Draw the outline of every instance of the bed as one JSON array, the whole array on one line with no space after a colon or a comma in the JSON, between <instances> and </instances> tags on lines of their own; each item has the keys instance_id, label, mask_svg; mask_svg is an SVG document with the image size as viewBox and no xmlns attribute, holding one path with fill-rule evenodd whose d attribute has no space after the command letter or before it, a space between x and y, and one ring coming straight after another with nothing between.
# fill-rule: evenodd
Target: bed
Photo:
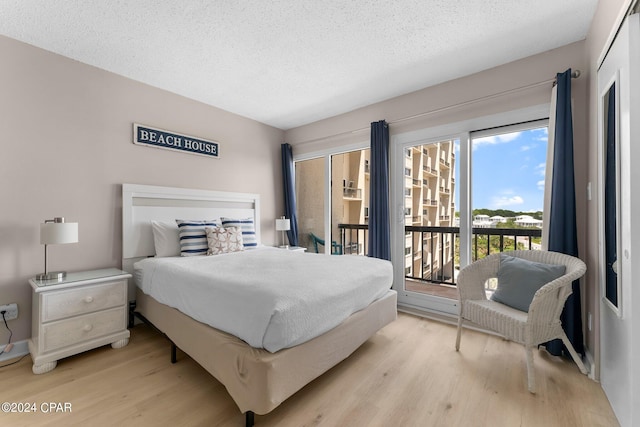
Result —
<instances>
[{"instance_id":1,"label":"bed","mask_svg":"<svg viewBox=\"0 0 640 427\"><path fill-rule=\"evenodd\" d=\"M342 258L341 262L356 261L354 257L326 257L322 255L296 253L272 248L261 248L260 235L260 195L245 193L234 193L128 184L123 184L123 268L136 276L138 285L130 283L130 300L135 299L135 313L152 324L171 340L174 353L176 346L186 353L224 385L242 413L246 413L246 425L253 425L254 414L266 414L307 384L346 358L379 330L396 318L396 293L392 290L390 281L363 307L352 307L353 312L337 325L323 324L312 339L296 337L285 343L270 338L278 333L265 332L263 337L246 336L222 324L220 329L207 325L208 319L187 315L188 309L180 305L181 296L151 292L148 288L150 282L141 275L141 265L169 264L175 270L174 264L186 269L209 260L204 258L233 259L236 254L217 255L213 257L194 257L188 260L147 260L155 254L151 221L173 221L177 218L219 218L224 217L253 218L257 250L240 256L257 257L261 250L273 262L283 256L296 257L290 264L296 264L306 259L327 261L331 258ZM331 317L321 310L316 312L306 305L305 310L309 309L309 323L316 325L324 317ZM305 288L308 279L291 273L289 286L302 282L298 288ZM306 301L304 293L297 296L294 291L292 301L286 304L293 307ZM167 282L183 281L162 271L156 275L167 278ZM242 315L251 316L258 312L255 305L245 311L239 310ZM228 324L242 323L242 318L238 317ZM324 279L330 289L334 278ZM237 284L218 289L236 289ZM184 295L194 292L185 288ZM292 323L287 330L296 326Z\"/></svg>"}]
</instances>

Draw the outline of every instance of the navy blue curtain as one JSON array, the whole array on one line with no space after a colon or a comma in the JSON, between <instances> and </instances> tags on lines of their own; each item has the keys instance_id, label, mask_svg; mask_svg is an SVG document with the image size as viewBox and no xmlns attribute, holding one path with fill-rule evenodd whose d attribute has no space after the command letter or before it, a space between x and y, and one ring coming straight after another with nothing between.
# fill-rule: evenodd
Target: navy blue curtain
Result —
<instances>
[{"instance_id":1,"label":"navy blue curtain","mask_svg":"<svg viewBox=\"0 0 640 427\"><path fill-rule=\"evenodd\" d=\"M287 233L290 246L298 246L298 231L296 210L295 177L295 172L291 145L286 143L281 144L282 162L282 171L284 192L285 212L285 217L290 219L290 229Z\"/></svg>"},{"instance_id":2,"label":"navy blue curtain","mask_svg":"<svg viewBox=\"0 0 640 427\"><path fill-rule=\"evenodd\" d=\"M557 96L553 172L551 193L548 249L578 257L574 172L573 135L571 100L571 68L563 73L557 73ZM583 355L584 351L581 312L581 302L579 282L577 280L572 283L573 292L567 300L561 318L563 329L577 352ZM560 339L551 341L546 344L547 350L554 355L568 354Z\"/></svg>"},{"instance_id":3,"label":"navy blue curtain","mask_svg":"<svg viewBox=\"0 0 640 427\"><path fill-rule=\"evenodd\" d=\"M371 123L370 172L369 222L368 256L383 259L390 260L390 234L389 201L389 131L387 122L383 120Z\"/></svg>"}]
</instances>

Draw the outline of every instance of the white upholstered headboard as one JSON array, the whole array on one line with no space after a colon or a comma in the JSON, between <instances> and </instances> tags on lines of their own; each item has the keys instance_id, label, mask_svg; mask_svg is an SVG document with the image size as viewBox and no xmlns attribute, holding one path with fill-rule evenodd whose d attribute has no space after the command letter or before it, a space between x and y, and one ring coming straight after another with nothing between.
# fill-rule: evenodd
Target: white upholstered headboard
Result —
<instances>
[{"instance_id":1,"label":"white upholstered headboard","mask_svg":"<svg viewBox=\"0 0 640 427\"><path fill-rule=\"evenodd\" d=\"M260 245L260 198L259 194L215 191L131 184L123 184L122 192L123 202L123 258L122 262L123 270L133 273L133 263L140 259L155 255L155 250L150 220L154 220L166 222L172 222L178 219L216 219L222 217L244 218L253 217L256 229L256 238Z\"/></svg>"}]
</instances>

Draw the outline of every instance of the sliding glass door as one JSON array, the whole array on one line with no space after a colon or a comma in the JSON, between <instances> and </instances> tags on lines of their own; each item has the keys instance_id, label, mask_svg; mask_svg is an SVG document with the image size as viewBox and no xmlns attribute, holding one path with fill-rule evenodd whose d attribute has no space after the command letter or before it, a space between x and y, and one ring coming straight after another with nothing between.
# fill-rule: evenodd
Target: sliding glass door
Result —
<instances>
[{"instance_id":1,"label":"sliding glass door","mask_svg":"<svg viewBox=\"0 0 640 427\"><path fill-rule=\"evenodd\" d=\"M336 255L366 255L368 240L369 174L369 149L357 149L346 152L329 153L308 159L296 160L296 195L297 199L300 245L306 247L308 251Z\"/></svg>"},{"instance_id":2,"label":"sliding glass door","mask_svg":"<svg viewBox=\"0 0 640 427\"><path fill-rule=\"evenodd\" d=\"M394 243L393 257L395 272L394 289L398 290L400 303L409 307L450 314L457 314L457 277L461 268L476 260L493 253L516 249L535 250L541 247L542 223L547 145L547 121L547 119L515 125L505 125L479 131L470 130L449 137L411 140L403 143L402 138L396 138L392 172L392 201L395 205L392 228ZM496 284L490 280L485 287L489 296Z\"/></svg>"},{"instance_id":3,"label":"sliding glass door","mask_svg":"<svg viewBox=\"0 0 640 427\"><path fill-rule=\"evenodd\" d=\"M511 249L540 249L547 138L546 120L532 121L528 116L540 117L548 112L545 107L526 112L525 119L517 114L492 121L488 119L461 124L458 133L439 133L440 129L432 129L393 137L391 145L391 178L390 199L392 254L394 273L394 287L399 293L399 302L405 306L451 314L457 314L457 277L460 269L472 262L489 254ZM367 256L368 242L369 173L369 149L353 148L345 151L321 153L314 157L296 160L296 183L300 244L312 252L334 255ZM486 292L491 293L493 285L489 284Z\"/></svg>"}]
</instances>

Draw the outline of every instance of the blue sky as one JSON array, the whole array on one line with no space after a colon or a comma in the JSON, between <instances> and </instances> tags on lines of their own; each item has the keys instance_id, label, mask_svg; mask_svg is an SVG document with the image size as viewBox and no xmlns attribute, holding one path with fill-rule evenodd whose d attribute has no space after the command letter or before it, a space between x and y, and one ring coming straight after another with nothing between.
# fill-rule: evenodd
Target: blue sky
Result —
<instances>
[{"instance_id":1,"label":"blue sky","mask_svg":"<svg viewBox=\"0 0 640 427\"><path fill-rule=\"evenodd\" d=\"M537 211L543 209L544 179L548 135L547 127L531 130L502 134L472 140L472 201L473 209L485 208L490 209L507 209L515 211ZM456 208L459 208L458 194L456 194ZM456 178L459 183L459 170L456 170Z\"/></svg>"}]
</instances>

